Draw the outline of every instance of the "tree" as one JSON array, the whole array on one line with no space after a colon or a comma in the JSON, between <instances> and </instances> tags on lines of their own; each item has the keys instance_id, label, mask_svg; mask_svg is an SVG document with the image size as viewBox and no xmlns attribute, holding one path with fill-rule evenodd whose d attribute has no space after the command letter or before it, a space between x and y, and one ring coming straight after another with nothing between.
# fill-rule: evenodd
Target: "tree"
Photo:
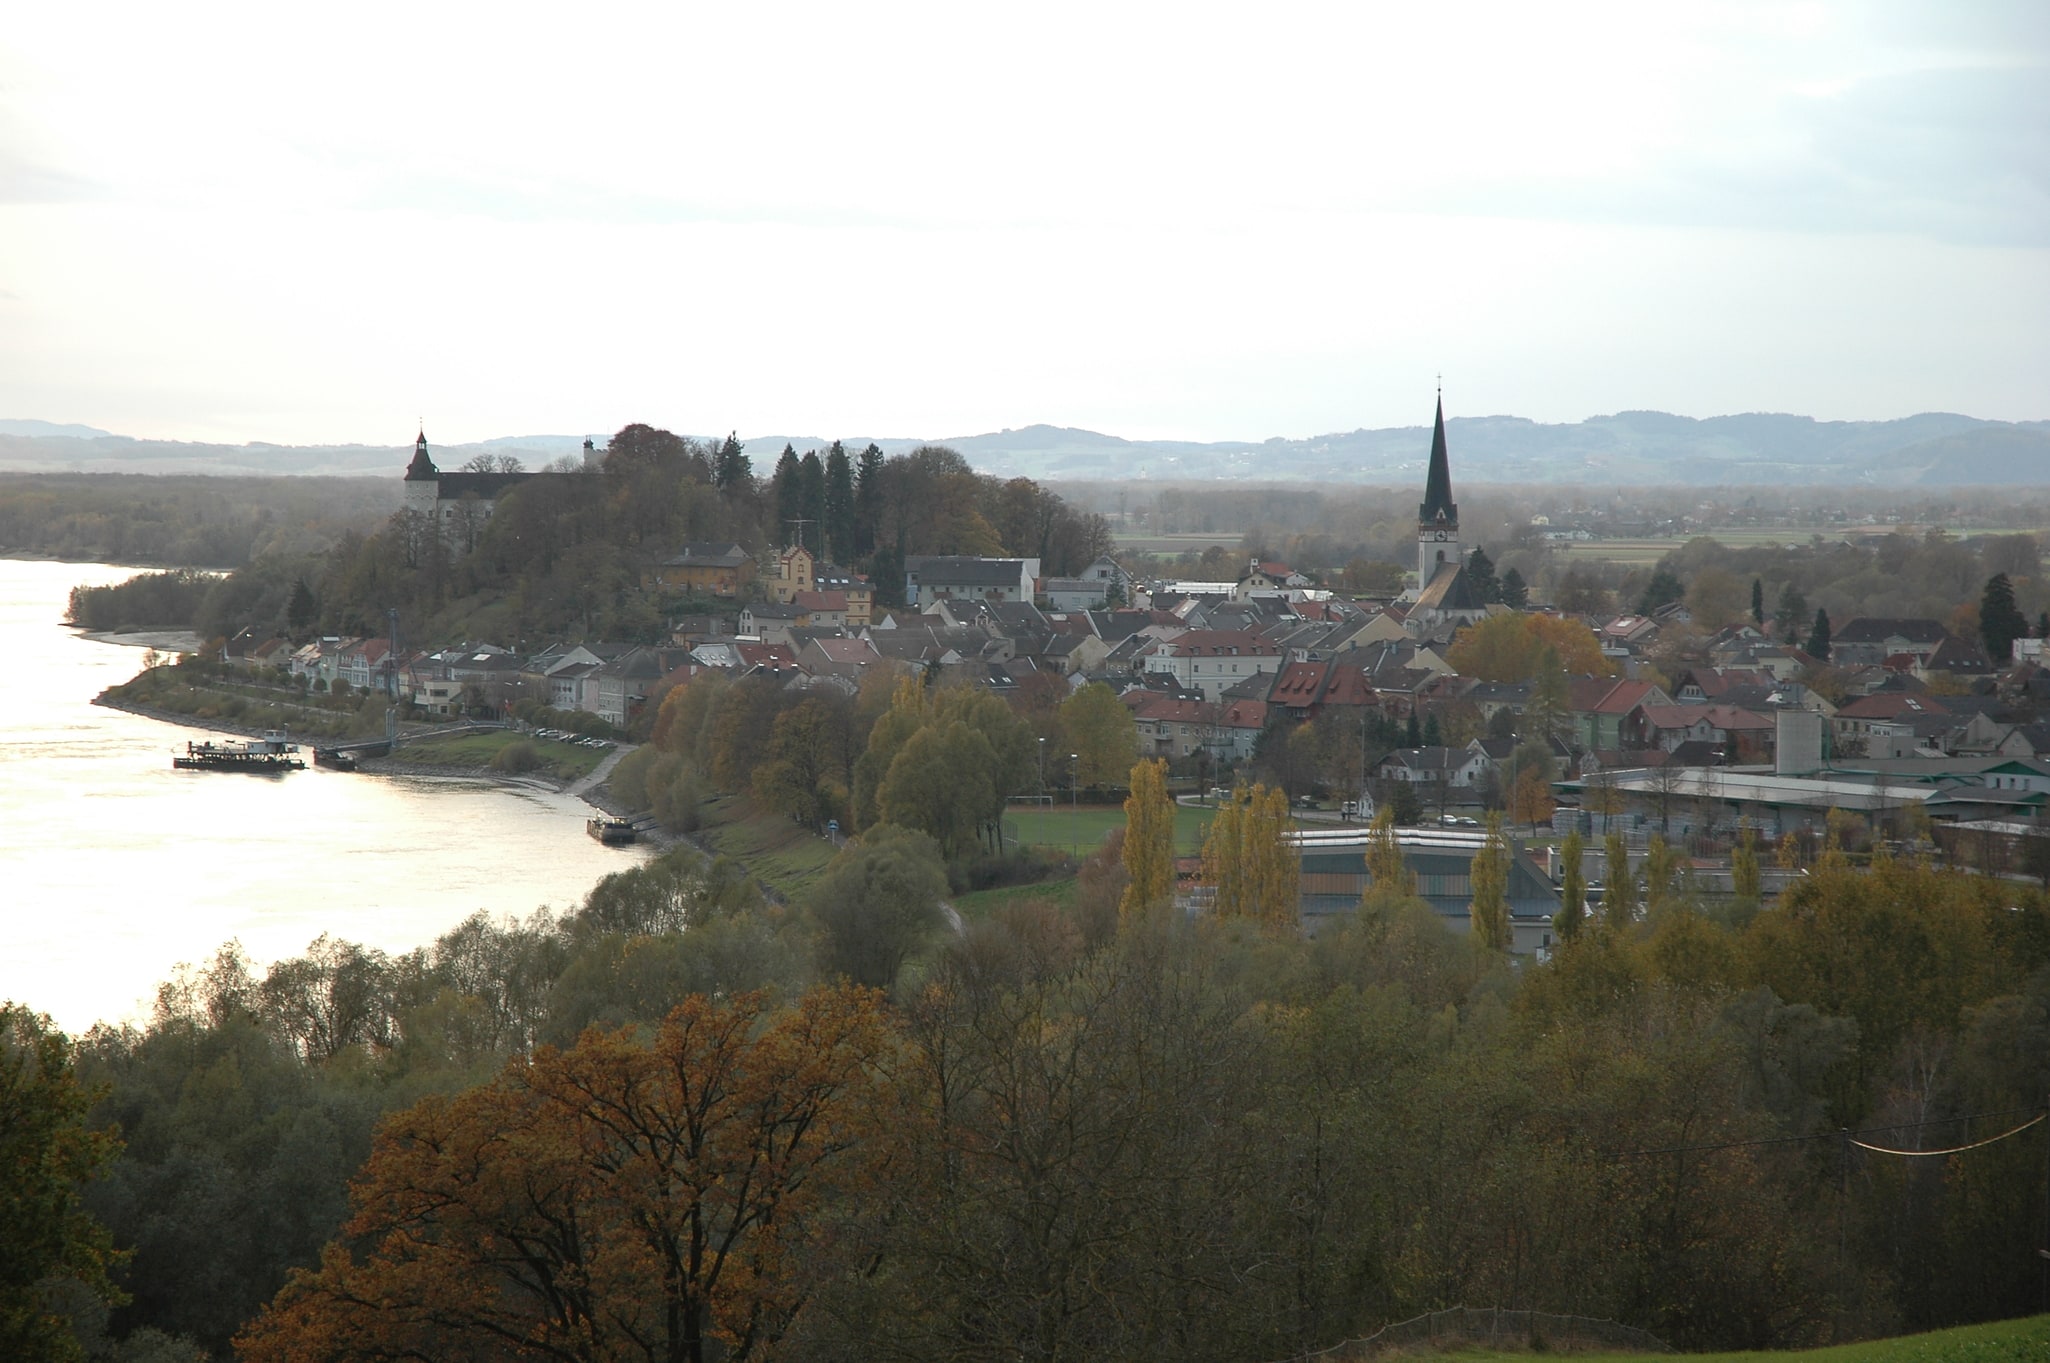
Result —
<instances>
[{"instance_id":1,"label":"tree","mask_svg":"<svg viewBox=\"0 0 2050 1363\"><path fill-rule=\"evenodd\" d=\"M1423 811L1421 801L1411 782L1397 779L1388 785L1385 807L1394 824L1401 826L1413 825L1422 817Z\"/></svg>"},{"instance_id":2,"label":"tree","mask_svg":"<svg viewBox=\"0 0 2050 1363\"><path fill-rule=\"evenodd\" d=\"M1468 558L1466 572L1469 584L1482 603L1496 603L1502 601L1502 585L1498 580L1493 563L1483 548L1476 547Z\"/></svg>"},{"instance_id":3,"label":"tree","mask_svg":"<svg viewBox=\"0 0 2050 1363\"><path fill-rule=\"evenodd\" d=\"M1797 584L1790 582L1782 586L1774 619L1784 643L1792 644L1797 641L1799 628L1808 617L1805 596Z\"/></svg>"},{"instance_id":4,"label":"tree","mask_svg":"<svg viewBox=\"0 0 2050 1363\"><path fill-rule=\"evenodd\" d=\"M770 497L776 519L772 538L779 545L796 545L800 543L798 522L804 515L802 476L798 457L792 444L786 443L770 478Z\"/></svg>"},{"instance_id":5,"label":"tree","mask_svg":"<svg viewBox=\"0 0 2050 1363\"><path fill-rule=\"evenodd\" d=\"M884 823L844 846L830 863L810 899L812 911L824 934L818 961L825 977L841 976L858 985L886 988L895 982L906 960L937 935L946 922L941 907L949 888L939 844L924 834Z\"/></svg>"},{"instance_id":6,"label":"tree","mask_svg":"<svg viewBox=\"0 0 2050 1363\"><path fill-rule=\"evenodd\" d=\"M1995 667L2005 666L2012 658L2014 639L2026 637L2028 630L2027 619L2017 606L2012 582L2005 573L1996 573L1986 581L1980 602L1979 617L1980 634L1989 658Z\"/></svg>"},{"instance_id":7,"label":"tree","mask_svg":"<svg viewBox=\"0 0 2050 1363\"><path fill-rule=\"evenodd\" d=\"M95 1096L76 1079L71 1042L43 1018L13 1004L0 1005L0 1357L25 1360L83 1358L66 1313L57 1307L52 1293L63 1284L77 1284L88 1298L112 1305L125 1300L109 1280L108 1269L120 1261L107 1232L86 1213L79 1200L82 1187L113 1160L119 1143L111 1132L88 1130L87 1115Z\"/></svg>"},{"instance_id":8,"label":"tree","mask_svg":"<svg viewBox=\"0 0 2050 1363\"><path fill-rule=\"evenodd\" d=\"M1647 916L1657 916L1664 909L1673 889L1673 880L1677 863L1676 855L1663 835L1653 835L1650 839L1644 864L1645 896Z\"/></svg>"},{"instance_id":9,"label":"tree","mask_svg":"<svg viewBox=\"0 0 2050 1363\"><path fill-rule=\"evenodd\" d=\"M1830 622L1825 610L1818 606L1812 627L1804 650L1819 661L1827 662L1831 653L1830 633Z\"/></svg>"},{"instance_id":10,"label":"tree","mask_svg":"<svg viewBox=\"0 0 2050 1363\"><path fill-rule=\"evenodd\" d=\"M1394 804L1392 800L1383 807L1372 825L1365 854L1369 883L1363 895L1363 906L1368 899L1407 898L1414 893L1417 878L1409 868L1394 830L1397 821Z\"/></svg>"},{"instance_id":11,"label":"tree","mask_svg":"<svg viewBox=\"0 0 2050 1363\"><path fill-rule=\"evenodd\" d=\"M1500 595L1502 603L1514 610L1521 611L1527 608L1529 599L1527 585L1523 576L1517 568L1512 566L1502 575L1500 583Z\"/></svg>"},{"instance_id":12,"label":"tree","mask_svg":"<svg viewBox=\"0 0 2050 1363\"><path fill-rule=\"evenodd\" d=\"M1562 896L1561 907L1555 919L1555 929L1562 943L1577 939L1584 920L1586 889L1583 865L1585 844L1577 826L1570 831L1561 849L1562 873Z\"/></svg>"},{"instance_id":13,"label":"tree","mask_svg":"<svg viewBox=\"0 0 2050 1363\"><path fill-rule=\"evenodd\" d=\"M1471 862L1470 933L1479 946L1488 951L1507 952L1512 944L1512 927L1507 896L1509 849L1503 833L1501 814L1489 815L1486 840Z\"/></svg>"},{"instance_id":14,"label":"tree","mask_svg":"<svg viewBox=\"0 0 2050 1363\"><path fill-rule=\"evenodd\" d=\"M1756 907L1762 899L1762 875L1757 852L1755 832L1748 825L1743 830L1732 852L1732 874L1733 894L1738 901Z\"/></svg>"},{"instance_id":15,"label":"tree","mask_svg":"<svg viewBox=\"0 0 2050 1363\"><path fill-rule=\"evenodd\" d=\"M1620 828L1612 828L1605 836L1605 883L1601 904L1604 927L1612 931L1619 931L1630 926L1636 919L1636 887L1624 835Z\"/></svg>"},{"instance_id":16,"label":"tree","mask_svg":"<svg viewBox=\"0 0 2050 1363\"><path fill-rule=\"evenodd\" d=\"M931 835L948 858L958 857L970 849L979 830L1000 817L1002 807L997 795L997 756L985 737L961 719L925 725L912 734L892 760L876 797L881 820Z\"/></svg>"},{"instance_id":17,"label":"tree","mask_svg":"<svg viewBox=\"0 0 2050 1363\"><path fill-rule=\"evenodd\" d=\"M737 440L737 433L730 433L720 447L713 464L714 482L720 492L729 496L752 490L751 462L744 453L744 445Z\"/></svg>"},{"instance_id":18,"label":"tree","mask_svg":"<svg viewBox=\"0 0 2050 1363\"><path fill-rule=\"evenodd\" d=\"M1754 626L1762 629L1764 625L1764 596L1762 579L1754 577L1751 592L1750 612Z\"/></svg>"},{"instance_id":19,"label":"tree","mask_svg":"<svg viewBox=\"0 0 2050 1363\"><path fill-rule=\"evenodd\" d=\"M1504 612L1494 615L1458 630L1445 658L1462 675L1500 682L1521 682L1540 673L1548 649L1553 656L1553 667L1577 675L1613 675L1614 664L1602 654L1598 637L1581 621L1558 616Z\"/></svg>"},{"instance_id":20,"label":"tree","mask_svg":"<svg viewBox=\"0 0 2050 1363\"><path fill-rule=\"evenodd\" d=\"M388 1120L353 1190L358 1211L343 1232L362 1252L331 1243L316 1270L300 1270L237 1342L240 1357L256 1363L291 1363L310 1358L659 1358L694 1363L716 1356L739 1363L771 1351L836 1264L824 1214L837 1194L873 1176L873 1162L889 1148L891 1035L872 990L816 990L777 1013L759 991L718 1003L696 994L675 1008L649 1045L629 1029L588 1031L574 1048L513 1060L494 1082L451 1098L430 1097Z\"/></svg>"},{"instance_id":21,"label":"tree","mask_svg":"<svg viewBox=\"0 0 2050 1363\"><path fill-rule=\"evenodd\" d=\"M1125 803L1126 820L1123 856L1129 880L1119 906L1120 920L1131 921L1167 903L1172 894L1175 807L1166 787L1166 764L1163 759L1137 762L1130 771L1130 792Z\"/></svg>"},{"instance_id":22,"label":"tree","mask_svg":"<svg viewBox=\"0 0 2050 1363\"><path fill-rule=\"evenodd\" d=\"M1092 787L1109 787L1127 775L1137 758L1137 730L1132 714L1107 683L1094 682L1077 689L1058 709L1061 741L1066 751L1079 757L1078 784Z\"/></svg>"},{"instance_id":23,"label":"tree","mask_svg":"<svg viewBox=\"0 0 2050 1363\"><path fill-rule=\"evenodd\" d=\"M1220 919L1251 919L1275 934L1295 931L1300 924L1299 856L1288 838L1289 822L1286 794L1279 789L1259 784L1237 790L1212 822L1202 850L1202 880L1215 891L1213 911Z\"/></svg>"},{"instance_id":24,"label":"tree","mask_svg":"<svg viewBox=\"0 0 2050 1363\"><path fill-rule=\"evenodd\" d=\"M824 527L824 554L833 561L844 564L852 561L859 551L856 521L855 488L851 461L842 444L836 440L831 445L825 462Z\"/></svg>"},{"instance_id":25,"label":"tree","mask_svg":"<svg viewBox=\"0 0 2050 1363\"><path fill-rule=\"evenodd\" d=\"M1662 562L1656 569L1640 596L1635 612L1640 615L1650 615L1660 607L1683 600L1685 594L1685 587L1671 567Z\"/></svg>"}]
</instances>

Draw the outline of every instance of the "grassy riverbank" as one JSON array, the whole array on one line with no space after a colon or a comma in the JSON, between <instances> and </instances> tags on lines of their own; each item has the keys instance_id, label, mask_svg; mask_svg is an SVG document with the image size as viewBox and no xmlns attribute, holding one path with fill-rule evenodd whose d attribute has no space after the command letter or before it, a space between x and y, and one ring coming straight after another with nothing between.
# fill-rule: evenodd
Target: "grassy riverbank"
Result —
<instances>
[{"instance_id":1,"label":"grassy riverbank","mask_svg":"<svg viewBox=\"0 0 2050 1363\"><path fill-rule=\"evenodd\" d=\"M2050 1358L2050 1314L1884 1340L1874 1340L1810 1351L1769 1351L1683 1355L1691 1363L2039 1363ZM1457 1359L1460 1363L1525 1363L1536 1355L1529 1349L1451 1348L1439 1352L1405 1349L1401 1357ZM1674 1359L1672 1354L1608 1353L1573 1353L1583 1363L1649 1363ZM1333 1361L1372 1356L1340 1351L1332 1355Z\"/></svg>"}]
</instances>

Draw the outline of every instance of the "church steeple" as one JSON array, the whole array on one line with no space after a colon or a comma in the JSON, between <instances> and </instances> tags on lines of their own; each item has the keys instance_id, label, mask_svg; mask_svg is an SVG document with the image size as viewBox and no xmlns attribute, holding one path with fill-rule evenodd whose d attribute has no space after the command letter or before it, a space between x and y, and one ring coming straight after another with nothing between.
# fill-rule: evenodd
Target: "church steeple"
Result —
<instances>
[{"instance_id":1,"label":"church steeple","mask_svg":"<svg viewBox=\"0 0 2050 1363\"><path fill-rule=\"evenodd\" d=\"M1462 562L1457 506L1452 497L1441 389L1439 395L1424 498L1419 507L1417 591L1421 594L1446 565L1457 568Z\"/></svg>"},{"instance_id":2,"label":"church steeple","mask_svg":"<svg viewBox=\"0 0 2050 1363\"><path fill-rule=\"evenodd\" d=\"M1440 392L1438 402L1424 498L1419 510L1420 528L1441 528L1456 530L1458 526L1457 506L1452 498L1442 396Z\"/></svg>"}]
</instances>

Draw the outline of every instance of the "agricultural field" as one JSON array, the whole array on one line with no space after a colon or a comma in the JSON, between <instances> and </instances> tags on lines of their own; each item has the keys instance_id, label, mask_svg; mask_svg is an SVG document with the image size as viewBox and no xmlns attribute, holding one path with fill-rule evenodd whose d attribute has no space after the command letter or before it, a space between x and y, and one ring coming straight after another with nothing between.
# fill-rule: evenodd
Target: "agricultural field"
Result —
<instances>
[{"instance_id":1,"label":"agricultural field","mask_svg":"<svg viewBox=\"0 0 2050 1363\"><path fill-rule=\"evenodd\" d=\"M2050 1314L1972 1326L1912 1336L1870 1341L1808 1351L1776 1351L1680 1355L1693 1363L2037 1363L2050 1358ZM1527 1363L1534 1355L1528 1348L1511 1351L1478 1348L1450 1350L1437 1354L1409 1352L1404 1357L1457 1359L1459 1363ZM1676 1358L1674 1354L1604 1353L1573 1353L1580 1363L1648 1363ZM1349 1356L1341 1352L1332 1356L1333 1363Z\"/></svg>"},{"instance_id":2,"label":"agricultural field","mask_svg":"<svg viewBox=\"0 0 2050 1363\"><path fill-rule=\"evenodd\" d=\"M1115 534L1113 538L1117 551L1171 556L1192 552L1200 555L1204 550L1214 546L1237 549L1244 533L1235 529L1213 533Z\"/></svg>"}]
</instances>

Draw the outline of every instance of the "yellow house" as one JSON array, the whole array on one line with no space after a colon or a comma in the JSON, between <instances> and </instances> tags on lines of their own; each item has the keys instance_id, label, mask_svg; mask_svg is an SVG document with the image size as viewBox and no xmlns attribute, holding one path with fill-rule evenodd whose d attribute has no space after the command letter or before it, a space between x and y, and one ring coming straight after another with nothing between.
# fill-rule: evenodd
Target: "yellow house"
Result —
<instances>
[{"instance_id":1,"label":"yellow house","mask_svg":"<svg viewBox=\"0 0 2050 1363\"><path fill-rule=\"evenodd\" d=\"M789 604L799 592L809 592L817 590L814 569L814 559L810 551L799 544L784 548L777 557L774 576L770 583L771 596L778 604Z\"/></svg>"},{"instance_id":2,"label":"yellow house","mask_svg":"<svg viewBox=\"0 0 2050 1363\"><path fill-rule=\"evenodd\" d=\"M754 580L755 562L738 544L690 543L683 546L679 554L656 567L655 578L661 586L673 590L698 592L716 597L736 597Z\"/></svg>"}]
</instances>

